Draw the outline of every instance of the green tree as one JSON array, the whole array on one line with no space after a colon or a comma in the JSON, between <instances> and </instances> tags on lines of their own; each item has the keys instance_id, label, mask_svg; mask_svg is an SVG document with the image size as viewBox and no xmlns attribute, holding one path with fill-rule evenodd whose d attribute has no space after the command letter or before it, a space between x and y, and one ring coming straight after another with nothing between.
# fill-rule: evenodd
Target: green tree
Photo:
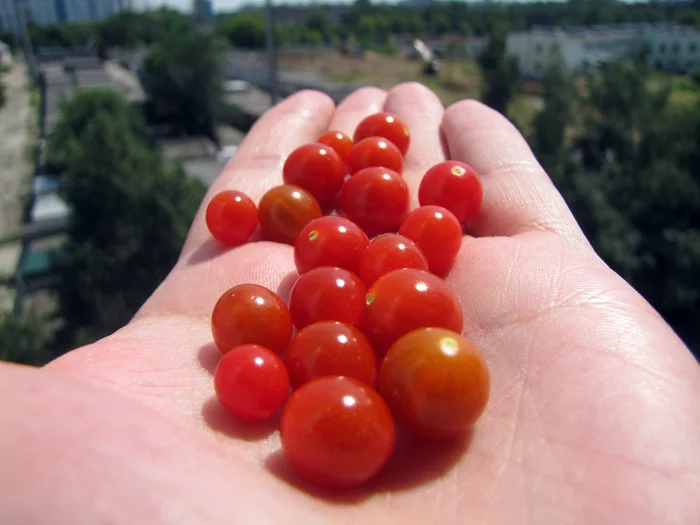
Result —
<instances>
[{"instance_id":1,"label":"green tree","mask_svg":"<svg viewBox=\"0 0 700 525\"><path fill-rule=\"evenodd\" d=\"M61 118L47 145L54 158L61 159L63 174L61 192L72 211L65 260L61 266L61 283L58 289L60 310L66 325L59 342L67 346L89 342L114 331L129 320L167 274L175 263L192 219L205 190L201 184L186 177L181 168L165 164L159 153L149 148L139 118L117 93L106 91L82 92L63 107ZM89 115L84 120L74 115Z\"/></svg>"},{"instance_id":2,"label":"green tree","mask_svg":"<svg viewBox=\"0 0 700 525\"><path fill-rule=\"evenodd\" d=\"M262 12L255 11L227 16L217 20L215 27L216 33L224 37L235 47L247 49L261 49L265 46L266 38L266 29L265 20Z\"/></svg>"},{"instance_id":3,"label":"green tree","mask_svg":"<svg viewBox=\"0 0 700 525\"><path fill-rule=\"evenodd\" d=\"M7 361L21 364L38 366L46 363L53 357L47 349L49 338L46 328L46 320L30 311L22 317L17 317L11 313L0 314L0 361Z\"/></svg>"},{"instance_id":4,"label":"green tree","mask_svg":"<svg viewBox=\"0 0 700 525\"><path fill-rule=\"evenodd\" d=\"M485 49L478 59L478 63L482 73L483 83L481 98L483 102L499 112L505 114L509 103L517 92L519 84L519 71L517 60L506 55L505 38L499 33L494 33Z\"/></svg>"},{"instance_id":5,"label":"green tree","mask_svg":"<svg viewBox=\"0 0 700 525\"><path fill-rule=\"evenodd\" d=\"M648 71L633 62L608 65L597 75L589 79L586 93L576 111L587 116L579 126L576 137L566 148L566 154L553 171L556 183L594 247L608 264L643 294L700 356L700 330L697 324L697 313L700 309L700 291L697 286L697 277L700 273L700 155L697 146L700 142L700 106L678 106L671 104L667 87L652 81Z\"/></svg>"},{"instance_id":6,"label":"green tree","mask_svg":"<svg viewBox=\"0 0 700 525\"><path fill-rule=\"evenodd\" d=\"M153 119L169 121L181 132L192 134L205 134L216 140L215 126L217 113L223 104L223 78L221 68L220 48L211 36L193 31L169 34L163 41L153 46L143 65L143 85L149 99L150 114Z\"/></svg>"},{"instance_id":7,"label":"green tree","mask_svg":"<svg viewBox=\"0 0 700 525\"><path fill-rule=\"evenodd\" d=\"M552 178L557 179L565 162L567 151L567 132L572 122L575 91L572 81L562 60L557 60L545 73L543 79L543 108L533 119L530 143L541 164L548 172Z\"/></svg>"}]
</instances>

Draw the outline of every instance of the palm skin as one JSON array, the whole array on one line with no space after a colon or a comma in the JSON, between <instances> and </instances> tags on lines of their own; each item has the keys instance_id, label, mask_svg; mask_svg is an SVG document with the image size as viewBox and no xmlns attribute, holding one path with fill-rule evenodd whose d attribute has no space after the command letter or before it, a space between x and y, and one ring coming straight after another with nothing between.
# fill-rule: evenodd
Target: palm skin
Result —
<instances>
[{"instance_id":1,"label":"palm skin","mask_svg":"<svg viewBox=\"0 0 700 525\"><path fill-rule=\"evenodd\" d=\"M403 439L386 471L366 487L346 492L321 492L297 480L281 460L274 423L243 427L230 420L213 400L212 373L219 355L212 342L208 317L219 294L238 283L255 282L286 294L295 276L291 247L261 242L226 251L209 239L200 209L178 265L128 326L106 339L70 353L40 370L8 365L0 366L0 396L13 401L0 409L0 523L346 524L695 524L700 520L700 370L690 353L655 311L594 254L563 202L517 132L503 117L474 101L460 102L445 111L429 89L410 83L386 92L372 88L359 89L336 109L325 95L308 92L297 94L264 115L204 200L225 188L238 188L257 200L268 187L280 183L283 158L297 145L313 140L328 128L350 132L363 117L383 108L400 116L413 132L405 174L415 197L422 172L445 157L469 162L483 176L485 203L448 279L464 305L465 333L482 349L491 370L492 393L488 408L468 438L438 446Z\"/></svg>"}]
</instances>

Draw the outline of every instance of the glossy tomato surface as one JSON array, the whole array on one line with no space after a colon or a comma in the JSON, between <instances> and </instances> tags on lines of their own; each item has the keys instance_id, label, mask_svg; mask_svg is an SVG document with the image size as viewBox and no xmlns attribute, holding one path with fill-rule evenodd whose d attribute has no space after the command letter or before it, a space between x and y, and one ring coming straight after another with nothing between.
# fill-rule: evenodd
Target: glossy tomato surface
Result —
<instances>
[{"instance_id":1,"label":"glossy tomato surface","mask_svg":"<svg viewBox=\"0 0 700 525\"><path fill-rule=\"evenodd\" d=\"M257 345L242 345L225 354L217 366L214 377L215 392L220 403L232 416L249 421L258 421L268 419L281 409L289 394L290 386L288 374L284 364L276 354L267 348Z\"/></svg>"},{"instance_id":2,"label":"glossy tomato surface","mask_svg":"<svg viewBox=\"0 0 700 525\"><path fill-rule=\"evenodd\" d=\"M259 204L259 220L265 239L273 241L293 245L300 231L312 220L322 216L322 211L316 199L307 191L297 186L289 185L282 185L270 189L262 198Z\"/></svg>"},{"instance_id":3,"label":"glossy tomato surface","mask_svg":"<svg viewBox=\"0 0 700 525\"><path fill-rule=\"evenodd\" d=\"M336 216L324 216L310 222L301 232L297 238L294 248L294 258L297 271L302 274L318 266L334 266L343 268L356 273L360 258L369 244L369 240L363 229L347 218Z\"/></svg>"},{"instance_id":4,"label":"glossy tomato surface","mask_svg":"<svg viewBox=\"0 0 700 525\"><path fill-rule=\"evenodd\" d=\"M301 275L291 290L289 308L294 325L300 330L312 323L329 320L342 322L353 325L359 324L364 308L366 288L361 279L355 274L344 269L335 267L317 267Z\"/></svg>"},{"instance_id":5,"label":"glossy tomato surface","mask_svg":"<svg viewBox=\"0 0 700 525\"><path fill-rule=\"evenodd\" d=\"M403 172L403 158L399 149L392 142L380 137L368 137L355 144L348 160L348 168L350 173L353 174L365 168L372 167L383 167L399 173Z\"/></svg>"},{"instance_id":6,"label":"glossy tomato surface","mask_svg":"<svg viewBox=\"0 0 700 525\"><path fill-rule=\"evenodd\" d=\"M462 224L466 223L476 216L480 209L483 196L482 186L475 170L469 165L456 161L444 161L432 167L425 173L419 188L419 202L422 207L432 205L444 207L454 214L458 221Z\"/></svg>"},{"instance_id":7,"label":"glossy tomato surface","mask_svg":"<svg viewBox=\"0 0 700 525\"><path fill-rule=\"evenodd\" d=\"M345 165L339 154L332 148L324 144L316 143L311 143L300 146L287 157L283 169L283 179L285 184L294 185L304 188L311 193L322 207L331 204L342 187L345 176Z\"/></svg>"},{"instance_id":8,"label":"glossy tomato surface","mask_svg":"<svg viewBox=\"0 0 700 525\"><path fill-rule=\"evenodd\" d=\"M233 190L226 190L215 195L207 207L205 219L209 230L214 238L225 245L236 246L245 243L254 233L258 224L258 210L255 204L248 196L241 192Z\"/></svg>"},{"instance_id":9,"label":"glossy tomato surface","mask_svg":"<svg viewBox=\"0 0 700 525\"><path fill-rule=\"evenodd\" d=\"M280 430L283 452L290 465L303 477L316 484L329 487L350 487L362 484L380 472L390 458L395 442L395 426L390 412L383 398L371 387L352 378L327 376L306 383L292 395L283 412Z\"/></svg>"},{"instance_id":10,"label":"glossy tomato surface","mask_svg":"<svg viewBox=\"0 0 700 525\"><path fill-rule=\"evenodd\" d=\"M466 338L452 331L436 328L424 328L406 334L395 342L385 357L380 370L379 389L399 424L411 432L424 437L446 438L465 433L484 411L489 397L489 376L486 364L478 349Z\"/></svg>"},{"instance_id":11,"label":"glossy tomato surface","mask_svg":"<svg viewBox=\"0 0 700 525\"><path fill-rule=\"evenodd\" d=\"M379 278L372 286L367 293L365 309L361 328L377 352L385 352L401 336L416 329L426 327L440 327L461 333L463 326L463 316L461 306L456 296L447 283L432 273L415 269L400 269L389 273Z\"/></svg>"},{"instance_id":12,"label":"glossy tomato surface","mask_svg":"<svg viewBox=\"0 0 700 525\"><path fill-rule=\"evenodd\" d=\"M410 134L408 126L401 121L396 115L386 112L371 115L362 120L358 125L354 133L353 139L356 143L368 137L382 137L388 140L398 147L401 154L405 156L409 146L410 140Z\"/></svg>"},{"instance_id":13,"label":"glossy tomato surface","mask_svg":"<svg viewBox=\"0 0 700 525\"><path fill-rule=\"evenodd\" d=\"M373 387L376 386L377 366L377 357L365 336L355 327L344 323L329 321L322 321L307 326L296 334L290 343L284 358L289 374L292 387L296 389L310 380L324 376L345 376L357 379Z\"/></svg>"},{"instance_id":14,"label":"glossy tomato surface","mask_svg":"<svg viewBox=\"0 0 700 525\"><path fill-rule=\"evenodd\" d=\"M380 277L394 270L405 268L413 268L428 271L428 263L424 254L414 242L406 237L396 234L386 234L378 237L372 241L364 252L360 260L358 274L369 288Z\"/></svg>"},{"instance_id":15,"label":"glossy tomato surface","mask_svg":"<svg viewBox=\"0 0 700 525\"><path fill-rule=\"evenodd\" d=\"M328 131L322 135L316 142L327 145L334 149L341 158L346 166L350 155L350 154L354 146L354 143L352 138L344 133L339 131Z\"/></svg>"},{"instance_id":16,"label":"glossy tomato surface","mask_svg":"<svg viewBox=\"0 0 700 525\"><path fill-rule=\"evenodd\" d=\"M375 167L364 169L356 173L346 182L341 192L340 205L342 214L357 224L370 236L382 233L397 231L409 209L409 189L403 177L394 171L386 168Z\"/></svg>"},{"instance_id":17,"label":"glossy tomato surface","mask_svg":"<svg viewBox=\"0 0 700 525\"><path fill-rule=\"evenodd\" d=\"M425 255L429 265L430 271L443 278L452 267L461 247L463 234L461 226L456 217L447 209L437 206L421 206L407 215L399 229L400 234L414 241L421 249Z\"/></svg>"},{"instance_id":18,"label":"glossy tomato surface","mask_svg":"<svg viewBox=\"0 0 700 525\"><path fill-rule=\"evenodd\" d=\"M292 321L289 311L281 299L273 292L261 286L253 284L243 284L230 289L221 296L214 307L211 324L214 341L221 352L225 353L240 345L249 344L261 345L281 355L289 343L292 332Z\"/></svg>"}]
</instances>

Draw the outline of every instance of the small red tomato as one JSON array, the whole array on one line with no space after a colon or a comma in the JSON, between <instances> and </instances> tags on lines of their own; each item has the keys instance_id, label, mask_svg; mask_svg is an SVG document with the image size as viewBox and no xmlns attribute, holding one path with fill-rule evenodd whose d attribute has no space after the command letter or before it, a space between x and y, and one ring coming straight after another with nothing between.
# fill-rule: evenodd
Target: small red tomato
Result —
<instances>
[{"instance_id":1,"label":"small red tomato","mask_svg":"<svg viewBox=\"0 0 700 525\"><path fill-rule=\"evenodd\" d=\"M288 156L283 168L283 179L286 184L295 185L303 188L311 193L322 207L331 204L342 187L345 177L345 169L343 161L334 149L324 144L312 143L303 145L296 149Z\"/></svg>"},{"instance_id":2,"label":"small red tomato","mask_svg":"<svg viewBox=\"0 0 700 525\"><path fill-rule=\"evenodd\" d=\"M428 271L428 263L425 256L418 246L411 240L401 235L395 234L386 234L378 237L371 242L360 259L358 274L369 288L381 276L394 270L405 268L413 268Z\"/></svg>"},{"instance_id":3,"label":"small red tomato","mask_svg":"<svg viewBox=\"0 0 700 525\"><path fill-rule=\"evenodd\" d=\"M394 171L401 174L403 170L403 159L400 151L392 142L380 137L368 137L355 144L349 158L348 167L351 175L365 168L372 167L383 167Z\"/></svg>"},{"instance_id":4,"label":"small red tomato","mask_svg":"<svg viewBox=\"0 0 700 525\"><path fill-rule=\"evenodd\" d=\"M322 213L319 205L315 198L307 191L297 186L287 185L282 185L270 189L262 198L259 204L259 220L264 237L269 240L293 245L300 231L312 220L321 217Z\"/></svg>"},{"instance_id":5,"label":"small red tomato","mask_svg":"<svg viewBox=\"0 0 700 525\"><path fill-rule=\"evenodd\" d=\"M486 364L477 348L467 339L459 334L439 328L423 328L409 333L397 340L388 352L380 368L379 389L399 424L411 432L424 437L447 438L464 433L482 414L489 398L489 376Z\"/></svg>"},{"instance_id":6,"label":"small red tomato","mask_svg":"<svg viewBox=\"0 0 700 525\"><path fill-rule=\"evenodd\" d=\"M291 396L283 412L280 431L283 451L288 463L302 476L315 484L331 487L350 487L362 484L380 472L390 458L395 442L395 426L389 410L384 400L374 389L352 378L328 376L316 379L304 385Z\"/></svg>"},{"instance_id":7,"label":"small red tomato","mask_svg":"<svg viewBox=\"0 0 700 525\"><path fill-rule=\"evenodd\" d=\"M336 216L324 216L310 222L300 233L294 246L294 257L297 270L301 274L320 266L336 266L356 273L360 257L369 243L367 236L359 226L348 219Z\"/></svg>"},{"instance_id":8,"label":"small red tomato","mask_svg":"<svg viewBox=\"0 0 700 525\"><path fill-rule=\"evenodd\" d=\"M261 286L253 284L244 284L231 288L220 297L215 306L212 315L212 332L215 343L221 352L225 353L238 346L246 344L254 344L263 346L281 355L286 348L290 340L292 332L292 322L290 314L283 302L275 293Z\"/></svg>"},{"instance_id":9,"label":"small red tomato","mask_svg":"<svg viewBox=\"0 0 700 525\"><path fill-rule=\"evenodd\" d=\"M403 177L390 169L378 167L364 169L358 172L346 182L341 193L340 205L343 215L356 223L370 236L382 233L397 231L409 208L409 189Z\"/></svg>"},{"instance_id":10,"label":"small red tomato","mask_svg":"<svg viewBox=\"0 0 700 525\"><path fill-rule=\"evenodd\" d=\"M297 333L290 343L284 358L289 374L292 387L296 389L306 382L322 376L343 376L355 378L373 387L376 385L377 365L377 358L366 337L356 328L348 324L332 321L323 321L308 325Z\"/></svg>"},{"instance_id":11,"label":"small red tomato","mask_svg":"<svg viewBox=\"0 0 700 525\"><path fill-rule=\"evenodd\" d=\"M369 290L367 294L362 326L362 330L368 338L377 352L383 353L401 336L415 329L426 327L439 327L461 333L463 326L463 316L461 306L456 296L447 283L433 274L418 269L400 269L389 273L379 278Z\"/></svg>"},{"instance_id":12,"label":"small red tomato","mask_svg":"<svg viewBox=\"0 0 700 525\"><path fill-rule=\"evenodd\" d=\"M437 206L421 206L410 213L404 220L399 229L400 234L412 240L421 248L427 259L430 271L443 278L452 267L461 247L462 239L462 229L456 217L447 209Z\"/></svg>"},{"instance_id":13,"label":"small red tomato","mask_svg":"<svg viewBox=\"0 0 700 525\"><path fill-rule=\"evenodd\" d=\"M245 243L254 233L258 223L258 210L254 203L248 196L241 192L233 190L228 190L219 193L213 197L206 209L206 223L213 237L221 243L231 246L235 246Z\"/></svg>"},{"instance_id":14,"label":"small red tomato","mask_svg":"<svg viewBox=\"0 0 700 525\"><path fill-rule=\"evenodd\" d=\"M378 113L367 117L357 126L353 138L356 143L366 138L374 136L387 139L397 146L403 156L408 150L410 139L410 135L408 127L397 117L390 113Z\"/></svg>"},{"instance_id":15,"label":"small red tomato","mask_svg":"<svg viewBox=\"0 0 700 525\"><path fill-rule=\"evenodd\" d=\"M344 269L332 267L317 267L301 275L292 288L290 295L290 312L294 325L300 330L314 322L330 320L355 325L359 323L364 307L366 287L357 275Z\"/></svg>"},{"instance_id":16,"label":"small red tomato","mask_svg":"<svg viewBox=\"0 0 700 525\"><path fill-rule=\"evenodd\" d=\"M454 214L458 221L463 224L475 217L480 209L483 195L482 185L474 169L468 165L457 161L444 161L430 168L425 174L419 187L419 202L421 206L435 205L444 207Z\"/></svg>"},{"instance_id":17,"label":"small red tomato","mask_svg":"<svg viewBox=\"0 0 700 525\"><path fill-rule=\"evenodd\" d=\"M344 165L346 165L354 145L352 138L340 131L328 131L322 135L316 142L327 145L334 149L343 161Z\"/></svg>"},{"instance_id":18,"label":"small red tomato","mask_svg":"<svg viewBox=\"0 0 700 525\"><path fill-rule=\"evenodd\" d=\"M288 397L290 386L288 374L284 364L276 354L264 347L257 345L243 345L235 348L223 356L216 369L214 376L215 392L220 403L229 413L238 418L249 421L259 421L267 419L280 410Z\"/></svg>"}]
</instances>

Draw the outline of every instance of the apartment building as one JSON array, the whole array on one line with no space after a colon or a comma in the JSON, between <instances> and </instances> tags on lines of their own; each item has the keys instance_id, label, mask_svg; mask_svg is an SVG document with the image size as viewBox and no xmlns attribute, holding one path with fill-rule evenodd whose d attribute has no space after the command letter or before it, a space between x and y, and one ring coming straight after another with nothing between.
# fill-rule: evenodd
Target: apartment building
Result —
<instances>
[{"instance_id":1,"label":"apartment building","mask_svg":"<svg viewBox=\"0 0 700 525\"><path fill-rule=\"evenodd\" d=\"M659 69L682 73L687 73L700 66L700 32L690 27L665 24L621 24L584 27L559 28L553 27L536 27L528 31L508 34L506 46L508 54L518 59L521 73L524 77L540 78L546 69L557 60L561 59L566 67L573 71L584 71L594 69L602 64L632 55L636 50L646 49L648 62Z\"/></svg>"},{"instance_id":2,"label":"apartment building","mask_svg":"<svg viewBox=\"0 0 700 525\"><path fill-rule=\"evenodd\" d=\"M19 28L16 7L23 8L27 22L43 25L47 25L64 22L85 22L102 20L124 9L129 8L131 4L130 0L4 0L0 0L0 27L8 31L17 32Z\"/></svg>"}]
</instances>

